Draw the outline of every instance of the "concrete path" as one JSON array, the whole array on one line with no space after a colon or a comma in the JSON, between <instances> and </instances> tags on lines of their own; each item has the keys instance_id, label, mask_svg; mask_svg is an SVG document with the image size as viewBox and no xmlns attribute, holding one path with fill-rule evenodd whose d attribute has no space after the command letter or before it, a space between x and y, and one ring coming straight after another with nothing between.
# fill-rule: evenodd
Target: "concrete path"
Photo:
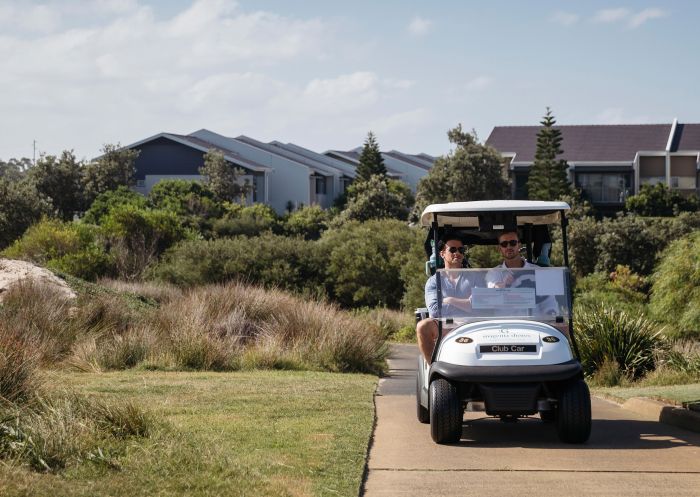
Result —
<instances>
[{"instance_id":1,"label":"concrete path","mask_svg":"<svg viewBox=\"0 0 700 497\"><path fill-rule=\"evenodd\" d=\"M376 398L377 422L368 461L368 476L363 489L365 497L404 496L530 496L687 496L700 497L700 434L662 424L602 399L593 398L593 426L591 439L585 445L570 445L559 442L554 427L534 418L506 424L477 412L466 412L462 439L459 444L440 446L432 442L428 425L421 424L416 420L415 385L416 347L411 345L393 346L390 362L391 374L380 382Z\"/></svg>"}]
</instances>

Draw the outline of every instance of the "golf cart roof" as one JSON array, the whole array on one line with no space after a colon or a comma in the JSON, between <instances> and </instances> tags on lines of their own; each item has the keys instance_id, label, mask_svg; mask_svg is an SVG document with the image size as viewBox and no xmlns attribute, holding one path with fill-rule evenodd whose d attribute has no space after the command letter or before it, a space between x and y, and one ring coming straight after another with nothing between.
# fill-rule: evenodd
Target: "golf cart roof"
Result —
<instances>
[{"instance_id":1,"label":"golf cart roof","mask_svg":"<svg viewBox=\"0 0 700 497\"><path fill-rule=\"evenodd\" d=\"M487 200L488 201L453 202L442 204L433 204L426 207L421 216L420 226L430 227L434 219L434 215L437 214L438 227L451 226L455 228L471 228L480 226L480 217L499 218L503 216L516 216L517 226L532 225L547 225L560 222L561 212L571 209L566 202L556 201L504 200Z\"/></svg>"}]
</instances>

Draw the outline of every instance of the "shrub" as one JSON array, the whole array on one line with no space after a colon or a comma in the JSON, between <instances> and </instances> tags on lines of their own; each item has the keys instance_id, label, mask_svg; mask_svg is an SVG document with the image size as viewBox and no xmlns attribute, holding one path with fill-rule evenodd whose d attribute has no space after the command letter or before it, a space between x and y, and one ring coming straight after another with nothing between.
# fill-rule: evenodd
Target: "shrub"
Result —
<instances>
[{"instance_id":1,"label":"shrub","mask_svg":"<svg viewBox=\"0 0 700 497\"><path fill-rule=\"evenodd\" d=\"M174 213L161 210L151 210L141 209L131 205L123 205L114 209L103 220L102 228L110 247L110 253L113 257L117 273L121 279L131 280L140 278L149 265L155 262L158 256L173 244L185 238L189 235L183 227Z\"/></svg>"},{"instance_id":2,"label":"shrub","mask_svg":"<svg viewBox=\"0 0 700 497\"><path fill-rule=\"evenodd\" d=\"M200 231L205 236L209 235L212 228L212 220L221 217L223 210L222 205L215 197L214 193L199 181L173 180L162 180L157 183L149 193L148 198L149 205L156 210L162 210L175 213L184 226Z\"/></svg>"},{"instance_id":3,"label":"shrub","mask_svg":"<svg viewBox=\"0 0 700 497\"><path fill-rule=\"evenodd\" d=\"M574 293L574 300L577 309L594 308L599 305L603 305L620 311L624 311L630 315L646 315L646 294L624 287L611 281L608 274L598 273L593 273L583 278L579 278L576 282Z\"/></svg>"},{"instance_id":4,"label":"shrub","mask_svg":"<svg viewBox=\"0 0 700 497\"><path fill-rule=\"evenodd\" d=\"M259 367L310 368L341 372L358 372L377 373L383 371L386 352L382 335L363 321L338 310L334 306L308 299L303 300L281 292L232 283L224 286L205 286L186 293L183 298L166 305L159 311L153 325L160 340L161 351L167 351L162 361L172 360L177 368L228 370L247 366Z\"/></svg>"},{"instance_id":5,"label":"shrub","mask_svg":"<svg viewBox=\"0 0 700 497\"><path fill-rule=\"evenodd\" d=\"M289 214L284 220L284 232L290 236L300 236L308 240L316 240L320 237L322 232L328 228L328 224L331 219L331 215L330 211L323 209L318 205L303 207Z\"/></svg>"},{"instance_id":6,"label":"shrub","mask_svg":"<svg viewBox=\"0 0 700 497\"><path fill-rule=\"evenodd\" d=\"M345 222L350 220L365 221L372 219L383 219L390 218L403 220L407 219L414 199L409 189L404 187L404 183L393 180L387 180L385 176L375 175L367 180L353 183L348 189L348 202L338 218L338 222Z\"/></svg>"},{"instance_id":7,"label":"shrub","mask_svg":"<svg viewBox=\"0 0 700 497\"><path fill-rule=\"evenodd\" d=\"M76 276L88 280L94 280L99 277L109 274L112 270L111 260L99 242L97 229L89 225L44 218L38 223L30 227L20 239L1 253L6 257L25 260Z\"/></svg>"},{"instance_id":8,"label":"shrub","mask_svg":"<svg viewBox=\"0 0 700 497\"><path fill-rule=\"evenodd\" d=\"M107 191L98 195L82 218L82 222L92 224L102 224L103 219L114 209L125 205L129 205L143 209L147 207L147 201L145 197L126 186L121 186L116 189Z\"/></svg>"},{"instance_id":9,"label":"shrub","mask_svg":"<svg viewBox=\"0 0 700 497\"><path fill-rule=\"evenodd\" d=\"M673 242L662 254L658 265L652 277L652 287L650 301L650 308L653 316L662 321L670 324L677 335L690 336L700 336L700 260L698 256L700 252L700 230Z\"/></svg>"},{"instance_id":10,"label":"shrub","mask_svg":"<svg viewBox=\"0 0 700 497\"><path fill-rule=\"evenodd\" d=\"M227 208L227 214L222 218L213 223L213 230L216 235L220 237L232 237L240 235L251 237L270 232L277 233L280 229L278 216L271 207L263 204L253 204L255 205L239 208ZM232 206L236 204L228 204Z\"/></svg>"},{"instance_id":11,"label":"shrub","mask_svg":"<svg viewBox=\"0 0 700 497\"><path fill-rule=\"evenodd\" d=\"M75 303L58 290L47 285L29 280L24 280L14 284L3 295L3 303L0 307L0 319L6 328L7 332L17 337L22 337L22 342L29 344L36 350L42 362L50 363L61 359L67 354L75 339L78 328L72 324L71 309Z\"/></svg>"},{"instance_id":12,"label":"shrub","mask_svg":"<svg viewBox=\"0 0 700 497\"><path fill-rule=\"evenodd\" d=\"M27 400L33 396L38 385L37 372L40 356L37 345L31 338L19 333L17 329L7 325L4 320L0 320L0 401L8 401L13 402Z\"/></svg>"},{"instance_id":13,"label":"shrub","mask_svg":"<svg viewBox=\"0 0 700 497\"><path fill-rule=\"evenodd\" d=\"M578 346L585 373L590 375L601 369L606 361L616 361L622 374L630 378L637 378L654 369L656 351L666 346L665 340L656 324L641 316L633 316L606 306L583 309L576 314L575 327Z\"/></svg>"},{"instance_id":14,"label":"shrub","mask_svg":"<svg viewBox=\"0 0 700 497\"><path fill-rule=\"evenodd\" d=\"M567 230L568 240L572 271L576 276L584 276L594 272L599 258L599 251L596 242L596 240L603 230L603 224L597 221L592 217L584 217L576 220L572 219Z\"/></svg>"},{"instance_id":15,"label":"shrub","mask_svg":"<svg viewBox=\"0 0 700 497\"><path fill-rule=\"evenodd\" d=\"M366 307L385 306L396 309L399 305L405 289L401 274L401 270L406 261L406 256L414 245L422 243L422 234L408 227L405 223L395 220L376 220L363 223L350 222L340 228L327 231L319 241L326 256L326 288L330 295L338 302L347 307Z\"/></svg>"},{"instance_id":16,"label":"shrub","mask_svg":"<svg viewBox=\"0 0 700 497\"><path fill-rule=\"evenodd\" d=\"M279 287L287 290L315 294L322 290L322 277L321 260L317 246L314 242L270 234L257 237L241 237L208 241L185 241L167 252L163 260L154 270L152 274L154 278L180 285L192 285L227 282L232 280L250 282L269 287Z\"/></svg>"},{"instance_id":17,"label":"shrub","mask_svg":"<svg viewBox=\"0 0 700 497\"><path fill-rule=\"evenodd\" d=\"M680 212L687 211L696 212L700 207L700 200L696 194L685 196L676 190L669 189L667 186L661 183L653 185L642 185L638 194L628 197L625 203L626 209L633 213L644 216L663 216L668 217L676 215Z\"/></svg>"},{"instance_id":18,"label":"shrub","mask_svg":"<svg viewBox=\"0 0 700 497\"><path fill-rule=\"evenodd\" d=\"M643 275L650 274L656 262L657 251L667 243L661 239L659 231L654 222L637 216L627 215L602 222L602 232L597 235L595 241L599 255L595 267L596 271L605 272L613 272L618 264L628 266L633 272Z\"/></svg>"}]
</instances>

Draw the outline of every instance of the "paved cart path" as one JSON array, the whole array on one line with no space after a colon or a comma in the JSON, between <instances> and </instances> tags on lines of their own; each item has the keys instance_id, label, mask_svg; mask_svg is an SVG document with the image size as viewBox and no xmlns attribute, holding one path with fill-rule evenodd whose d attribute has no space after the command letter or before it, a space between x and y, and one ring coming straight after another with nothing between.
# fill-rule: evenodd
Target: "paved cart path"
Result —
<instances>
[{"instance_id":1,"label":"paved cart path","mask_svg":"<svg viewBox=\"0 0 700 497\"><path fill-rule=\"evenodd\" d=\"M365 497L448 495L491 497L498 496L649 496L700 497L700 434L656 422L605 400L593 398L593 426L591 439L585 445L570 445L559 442L554 427L534 418L506 424L477 412L466 412L461 443L442 447L432 442L428 426L417 422L415 402L415 373L417 349L414 345L395 345L390 358L390 376L381 380L376 397L377 423L369 456L367 481L364 486Z\"/></svg>"}]
</instances>

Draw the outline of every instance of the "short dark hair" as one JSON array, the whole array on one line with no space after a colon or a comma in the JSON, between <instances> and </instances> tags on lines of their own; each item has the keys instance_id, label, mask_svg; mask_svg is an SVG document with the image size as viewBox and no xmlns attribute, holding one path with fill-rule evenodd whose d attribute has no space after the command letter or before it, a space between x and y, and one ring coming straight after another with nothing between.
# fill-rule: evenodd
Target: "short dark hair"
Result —
<instances>
[{"instance_id":1,"label":"short dark hair","mask_svg":"<svg viewBox=\"0 0 700 497\"><path fill-rule=\"evenodd\" d=\"M453 240L458 241L464 245L464 243L460 236L456 234L452 233L450 233L443 235L443 236L438 242L438 252L442 252L446 245L448 241Z\"/></svg>"},{"instance_id":2,"label":"short dark hair","mask_svg":"<svg viewBox=\"0 0 700 497\"><path fill-rule=\"evenodd\" d=\"M514 230L510 229L512 230L504 230L497 232L497 240L501 238L503 235L510 234L515 234L518 239L518 241L520 241L520 237L517 231L518 230Z\"/></svg>"}]
</instances>

